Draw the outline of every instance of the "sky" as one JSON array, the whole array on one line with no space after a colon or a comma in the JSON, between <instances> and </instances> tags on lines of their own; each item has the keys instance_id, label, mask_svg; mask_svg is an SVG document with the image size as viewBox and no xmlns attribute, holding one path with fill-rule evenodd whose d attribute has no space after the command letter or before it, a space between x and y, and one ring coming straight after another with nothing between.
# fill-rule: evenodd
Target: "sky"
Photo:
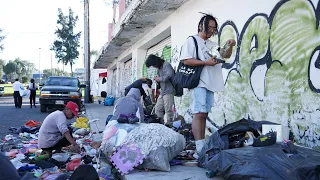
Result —
<instances>
[{"instance_id":1,"label":"sky","mask_svg":"<svg viewBox=\"0 0 320 180\"><path fill-rule=\"evenodd\" d=\"M74 14L80 16L76 26L76 31L82 31L81 42L79 50L80 54L83 54L84 34L83 12L84 8L83 4L83 0L0 0L0 28L4 30L3 34L7 36L3 42L5 50L0 55L0 59L9 60L13 60L18 57L23 60L28 60L35 64L36 68L39 69L39 64L41 70L51 68L51 58L52 56L53 68L57 67L62 69L62 64L58 65L58 64L53 51L50 51L50 46L54 41L56 37L54 33L56 29L56 23L58 16L58 8L62 9L65 15L67 15L69 6L74 12ZM112 7L104 2L109 0L90 0L90 49L99 51L107 41L108 37L108 24L112 19ZM80 55L73 69L83 67L83 56ZM70 66L66 66L65 70L70 72Z\"/></svg>"}]
</instances>

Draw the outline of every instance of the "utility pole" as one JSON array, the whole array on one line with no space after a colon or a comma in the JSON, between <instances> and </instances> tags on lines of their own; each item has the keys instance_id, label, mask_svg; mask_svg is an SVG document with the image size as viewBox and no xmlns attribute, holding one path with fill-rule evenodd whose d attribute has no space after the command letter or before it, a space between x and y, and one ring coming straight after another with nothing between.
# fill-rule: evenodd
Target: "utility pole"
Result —
<instances>
[{"instance_id":1,"label":"utility pole","mask_svg":"<svg viewBox=\"0 0 320 180\"><path fill-rule=\"evenodd\" d=\"M51 76L53 76L53 62L52 53L51 56Z\"/></svg>"},{"instance_id":2,"label":"utility pole","mask_svg":"<svg viewBox=\"0 0 320 180\"><path fill-rule=\"evenodd\" d=\"M84 0L84 46L85 62L84 66L85 70L85 82L86 86L85 91L85 103L89 103L90 89L90 44L89 19L89 0Z\"/></svg>"}]
</instances>

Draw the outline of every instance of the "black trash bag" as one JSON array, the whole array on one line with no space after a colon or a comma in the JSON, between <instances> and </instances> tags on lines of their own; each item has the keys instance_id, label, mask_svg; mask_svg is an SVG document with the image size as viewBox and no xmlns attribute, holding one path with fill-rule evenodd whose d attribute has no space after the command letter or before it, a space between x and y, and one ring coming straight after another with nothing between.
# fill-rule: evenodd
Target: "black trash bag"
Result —
<instances>
[{"instance_id":1,"label":"black trash bag","mask_svg":"<svg viewBox=\"0 0 320 180\"><path fill-rule=\"evenodd\" d=\"M144 121L146 122L144 123L161 123L161 119L159 118L155 115L145 115Z\"/></svg>"},{"instance_id":2,"label":"black trash bag","mask_svg":"<svg viewBox=\"0 0 320 180\"><path fill-rule=\"evenodd\" d=\"M199 154L198 162L200 167L204 167L204 164L209 161L212 157L219 153L223 150L225 149L225 144L220 137L218 131L216 131L207 139L200 153Z\"/></svg>"},{"instance_id":3,"label":"black trash bag","mask_svg":"<svg viewBox=\"0 0 320 180\"><path fill-rule=\"evenodd\" d=\"M238 138L239 140L242 139L246 132L249 131L253 132L254 136L257 137L261 135L258 133L258 129L260 132L262 128L262 124L278 124L276 123L275 123L267 121L256 121L244 119L242 119L240 120L229 124L218 130L219 133L222 140L224 141L225 145L225 149L229 149L230 147L230 141L233 142Z\"/></svg>"},{"instance_id":4,"label":"black trash bag","mask_svg":"<svg viewBox=\"0 0 320 180\"><path fill-rule=\"evenodd\" d=\"M293 155L285 153L283 145L275 144L275 145L263 147L253 147L239 148L224 150L213 156L204 166L208 169L214 172L217 176L221 176L225 179L281 179L300 180L301 179L316 180L320 179L320 153L316 151L304 148L295 147L298 153Z\"/></svg>"},{"instance_id":5,"label":"black trash bag","mask_svg":"<svg viewBox=\"0 0 320 180\"><path fill-rule=\"evenodd\" d=\"M262 135L256 138L254 138L254 142L252 146L255 147L259 147L268 146L272 145L276 143L277 132L270 132L264 135Z\"/></svg>"}]
</instances>

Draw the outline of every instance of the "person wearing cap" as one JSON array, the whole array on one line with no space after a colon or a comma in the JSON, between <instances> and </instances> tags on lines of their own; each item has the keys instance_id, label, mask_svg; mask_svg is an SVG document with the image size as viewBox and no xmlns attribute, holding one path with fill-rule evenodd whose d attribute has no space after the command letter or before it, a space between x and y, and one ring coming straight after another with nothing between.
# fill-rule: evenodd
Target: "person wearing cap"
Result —
<instances>
[{"instance_id":1,"label":"person wearing cap","mask_svg":"<svg viewBox=\"0 0 320 180\"><path fill-rule=\"evenodd\" d=\"M58 110L49 114L45 119L42 124L39 131L38 142L38 147L41 148L44 152L50 156L52 155L52 151L54 150L57 152L61 151L61 148L67 146L72 145L73 150L78 151L79 151L80 147L72 136L72 130L68 128L67 124L67 120L70 120L78 116L79 107L76 103L69 101L65 106L64 110L62 111Z\"/></svg>"}]
</instances>

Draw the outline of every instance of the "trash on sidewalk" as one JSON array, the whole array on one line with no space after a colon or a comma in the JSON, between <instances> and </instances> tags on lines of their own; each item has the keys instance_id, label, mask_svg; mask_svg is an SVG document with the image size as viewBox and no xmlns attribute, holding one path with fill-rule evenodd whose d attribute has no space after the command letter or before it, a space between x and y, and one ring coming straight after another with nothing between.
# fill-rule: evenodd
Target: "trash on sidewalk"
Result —
<instances>
[{"instance_id":1,"label":"trash on sidewalk","mask_svg":"<svg viewBox=\"0 0 320 180\"><path fill-rule=\"evenodd\" d=\"M215 132L207 140L199 156L199 161L200 165L208 169L207 176L209 177L213 177L217 175L222 176L226 179L252 178L265 179L292 179L293 177L297 177L297 179L314 179L319 175L320 157L320 153L314 150L301 147L295 146L292 141L283 138L281 143L276 143L277 137L277 132L275 131L266 132L266 134L262 134L262 125L274 125L274 123L266 121L255 121L243 119L236 122L229 124ZM287 134L280 137L289 137ZM278 131L282 130L278 127Z\"/></svg>"}]
</instances>

